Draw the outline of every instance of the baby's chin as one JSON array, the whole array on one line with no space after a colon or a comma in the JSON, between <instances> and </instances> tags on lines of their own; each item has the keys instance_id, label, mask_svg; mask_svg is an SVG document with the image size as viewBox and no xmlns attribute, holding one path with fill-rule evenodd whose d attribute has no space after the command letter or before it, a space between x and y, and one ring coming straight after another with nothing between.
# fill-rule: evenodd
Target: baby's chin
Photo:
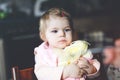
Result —
<instances>
[{"instance_id":1,"label":"baby's chin","mask_svg":"<svg viewBox=\"0 0 120 80\"><path fill-rule=\"evenodd\" d=\"M56 46L56 48L63 49L68 46L66 45L58 45L60 46Z\"/></svg>"}]
</instances>

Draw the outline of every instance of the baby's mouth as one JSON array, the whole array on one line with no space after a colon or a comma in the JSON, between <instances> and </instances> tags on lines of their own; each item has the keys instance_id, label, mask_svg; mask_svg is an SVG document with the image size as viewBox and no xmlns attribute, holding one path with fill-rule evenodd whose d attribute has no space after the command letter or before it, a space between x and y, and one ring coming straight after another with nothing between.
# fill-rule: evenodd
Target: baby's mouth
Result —
<instances>
[{"instance_id":1,"label":"baby's mouth","mask_svg":"<svg viewBox=\"0 0 120 80\"><path fill-rule=\"evenodd\" d=\"M62 43L66 43L66 42L65 38L64 40L60 40L59 42Z\"/></svg>"}]
</instances>

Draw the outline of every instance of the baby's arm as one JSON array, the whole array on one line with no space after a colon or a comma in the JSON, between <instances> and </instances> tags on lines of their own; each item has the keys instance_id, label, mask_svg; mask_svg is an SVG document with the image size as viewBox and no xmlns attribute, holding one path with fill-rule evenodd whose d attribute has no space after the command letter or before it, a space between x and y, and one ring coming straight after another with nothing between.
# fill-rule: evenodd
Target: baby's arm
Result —
<instances>
[{"instance_id":1,"label":"baby's arm","mask_svg":"<svg viewBox=\"0 0 120 80\"><path fill-rule=\"evenodd\" d=\"M98 74L98 72L100 68L100 63L95 59L93 59L93 55L91 51L89 49L86 53L85 55L84 53L82 57L88 60L89 62L89 64L90 68L88 68L92 70L90 74L88 75L93 75L91 74L95 75L97 72Z\"/></svg>"},{"instance_id":2,"label":"baby's arm","mask_svg":"<svg viewBox=\"0 0 120 80\"><path fill-rule=\"evenodd\" d=\"M78 63L78 64L81 69L83 69L87 71L87 75L85 75L91 78L97 77L99 75L100 63L96 60L92 60L89 62L85 59L83 58L79 60Z\"/></svg>"},{"instance_id":3,"label":"baby's arm","mask_svg":"<svg viewBox=\"0 0 120 80\"><path fill-rule=\"evenodd\" d=\"M80 69L78 65L74 63L70 64L64 67L62 76L62 80L66 79L67 78L82 78L86 73L86 71L82 69Z\"/></svg>"},{"instance_id":4,"label":"baby's arm","mask_svg":"<svg viewBox=\"0 0 120 80\"><path fill-rule=\"evenodd\" d=\"M77 64L71 64L67 66L59 66L61 67L55 65L57 64L54 63L49 63L49 59L48 61L45 57L47 56L43 56L40 54L35 54L35 70L34 71L36 76L38 80L61 80L62 79L63 80L70 77L73 78L78 78L82 77L83 73L84 75L84 70L83 69L79 69L79 65L78 67Z\"/></svg>"},{"instance_id":5,"label":"baby's arm","mask_svg":"<svg viewBox=\"0 0 120 80\"><path fill-rule=\"evenodd\" d=\"M77 63L81 70L82 69L84 70L88 73L86 74L91 74L96 72L96 70L92 63L85 59L85 58L81 58L77 61L79 62Z\"/></svg>"},{"instance_id":6,"label":"baby's arm","mask_svg":"<svg viewBox=\"0 0 120 80\"><path fill-rule=\"evenodd\" d=\"M100 64L100 62L98 60L94 59L92 60L92 64L96 70L97 71L91 74L88 74L87 77L90 78L94 78L99 76Z\"/></svg>"},{"instance_id":7,"label":"baby's arm","mask_svg":"<svg viewBox=\"0 0 120 80\"><path fill-rule=\"evenodd\" d=\"M61 80L61 78L63 67L55 67L43 66L39 66L35 65L35 74L38 80Z\"/></svg>"},{"instance_id":8,"label":"baby's arm","mask_svg":"<svg viewBox=\"0 0 120 80\"><path fill-rule=\"evenodd\" d=\"M36 76L38 80L60 80L61 78L62 73L63 69L62 65L61 67L51 66L53 65L50 65L54 63L49 64L48 62L50 61L48 61L45 59L43 59L47 56L43 56L40 54L35 54L35 64L34 71Z\"/></svg>"},{"instance_id":9,"label":"baby's arm","mask_svg":"<svg viewBox=\"0 0 120 80\"><path fill-rule=\"evenodd\" d=\"M90 60L88 61L89 63L89 67L91 70L90 74L93 74L97 72L97 70L93 63L94 61L95 60ZM88 75L89 75L89 74L88 73Z\"/></svg>"}]
</instances>

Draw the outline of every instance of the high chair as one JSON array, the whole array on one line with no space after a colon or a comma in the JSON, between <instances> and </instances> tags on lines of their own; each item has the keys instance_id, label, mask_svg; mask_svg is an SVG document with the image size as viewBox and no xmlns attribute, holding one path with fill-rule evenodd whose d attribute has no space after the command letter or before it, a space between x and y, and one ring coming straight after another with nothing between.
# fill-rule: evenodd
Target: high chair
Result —
<instances>
[{"instance_id":1,"label":"high chair","mask_svg":"<svg viewBox=\"0 0 120 80\"><path fill-rule=\"evenodd\" d=\"M16 67L12 67L12 79L15 80L37 80L34 74L34 69L32 68L28 68L19 70L18 66L14 66Z\"/></svg>"}]
</instances>

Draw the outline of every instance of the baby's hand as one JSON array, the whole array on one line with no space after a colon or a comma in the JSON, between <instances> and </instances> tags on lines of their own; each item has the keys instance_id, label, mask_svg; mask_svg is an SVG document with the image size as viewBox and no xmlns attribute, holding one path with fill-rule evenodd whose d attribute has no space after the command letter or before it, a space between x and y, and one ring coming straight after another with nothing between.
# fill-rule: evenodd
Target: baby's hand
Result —
<instances>
[{"instance_id":1,"label":"baby's hand","mask_svg":"<svg viewBox=\"0 0 120 80\"><path fill-rule=\"evenodd\" d=\"M88 73L86 74L91 74L95 72L96 72L96 70L92 63L85 59L85 58L81 58L77 61L77 65L81 68L79 69L83 69Z\"/></svg>"},{"instance_id":2,"label":"baby's hand","mask_svg":"<svg viewBox=\"0 0 120 80\"><path fill-rule=\"evenodd\" d=\"M64 67L62 78L63 79L70 77L75 78L80 78L84 76L85 73L86 75L86 71L82 69L80 69L78 65L73 63L74 64L69 64L69 65Z\"/></svg>"}]
</instances>

